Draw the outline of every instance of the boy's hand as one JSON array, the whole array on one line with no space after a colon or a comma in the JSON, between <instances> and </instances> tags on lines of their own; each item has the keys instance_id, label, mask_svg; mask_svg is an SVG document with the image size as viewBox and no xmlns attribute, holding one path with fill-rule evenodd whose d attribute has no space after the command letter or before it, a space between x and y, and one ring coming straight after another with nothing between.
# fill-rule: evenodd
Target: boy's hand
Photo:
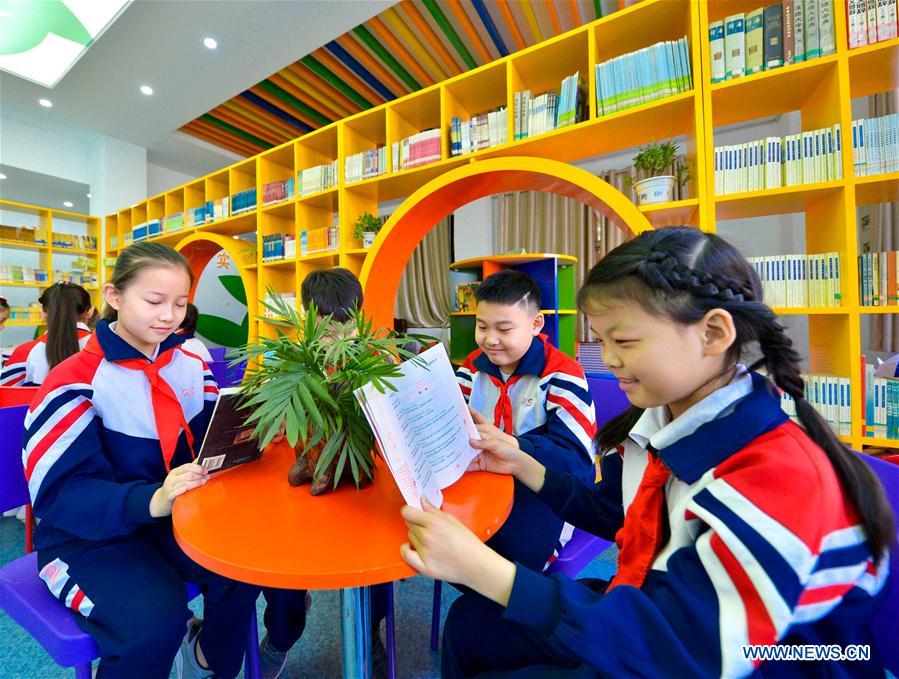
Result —
<instances>
[{"instance_id":1,"label":"boy's hand","mask_svg":"<svg viewBox=\"0 0 899 679\"><path fill-rule=\"evenodd\" d=\"M171 515L173 503L176 497L191 489L204 485L208 479L208 471L200 465L193 463L187 463L171 470L164 481L162 486L156 490L150 500L149 511L151 517L157 518Z\"/></svg>"},{"instance_id":2,"label":"boy's hand","mask_svg":"<svg viewBox=\"0 0 899 679\"><path fill-rule=\"evenodd\" d=\"M422 498L423 511L407 505L400 511L408 527L409 542L401 545L401 553L405 562L414 569L432 578L466 585L505 607L509 599L515 575L515 565L495 552L483 543L453 515L440 511Z\"/></svg>"},{"instance_id":3,"label":"boy's hand","mask_svg":"<svg viewBox=\"0 0 899 679\"><path fill-rule=\"evenodd\" d=\"M516 448L520 447L516 437L507 434L491 423L479 412L473 408L469 406L469 410L471 414L477 429L483 441L501 441Z\"/></svg>"}]
</instances>

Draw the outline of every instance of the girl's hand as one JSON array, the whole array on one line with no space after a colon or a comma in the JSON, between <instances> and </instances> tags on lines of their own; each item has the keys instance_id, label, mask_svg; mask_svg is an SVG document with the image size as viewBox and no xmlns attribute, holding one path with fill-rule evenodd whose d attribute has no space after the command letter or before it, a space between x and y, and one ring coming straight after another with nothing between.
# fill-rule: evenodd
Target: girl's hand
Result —
<instances>
[{"instance_id":1,"label":"girl's hand","mask_svg":"<svg viewBox=\"0 0 899 679\"><path fill-rule=\"evenodd\" d=\"M460 521L453 515L438 509L422 498L422 511L406 504L402 509L401 514L408 528L409 543L402 545L401 554L408 565L429 577L456 583L467 584L479 558L491 549L485 545Z\"/></svg>"},{"instance_id":2,"label":"girl's hand","mask_svg":"<svg viewBox=\"0 0 899 679\"><path fill-rule=\"evenodd\" d=\"M176 497L191 489L204 485L208 479L208 471L200 465L193 463L188 463L171 470L164 481L162 486L156 490L150 500L149 511L151 517L157 518L171 515L173 503Z\"/></svg>"},{"instance_id":3,"label":"girl's hand","mask_svg":"<svg viewBox=\"0 0 899 679\"><path fill-rule=\"evenodd\" d=\"M495 552L484 544L453 515L439 510L422 498L422 511L407 505L400 511L408 527L409 543L402 544L401 553L404 561L414 569L432 578L465 585L504 606L508 603L515 577L515 565Z\"/></svg>"}]
</instances>

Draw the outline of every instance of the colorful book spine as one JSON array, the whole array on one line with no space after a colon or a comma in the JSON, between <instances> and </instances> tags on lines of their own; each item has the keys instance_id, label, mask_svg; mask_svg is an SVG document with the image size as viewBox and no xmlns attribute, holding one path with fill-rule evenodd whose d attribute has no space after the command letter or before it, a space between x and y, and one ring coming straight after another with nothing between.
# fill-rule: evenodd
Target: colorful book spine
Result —
<instances>
[{"instance_id":1,"label":"colorful book spine","mask_svg":"<svg viewBox=\"0 0 899 679\"><path fill-rule=\"evenodd\" d=\"M725 18L725 55L726 75L727 79L739 78L745 74L745 18L743 12Z\"/></svg>"},{"instance_id":2,"label":"colorful book spine","mask_svg":"<svg viewBox=\"0 0 899 679\"><path fill-rule=\"evenodd\" d=\"M783 8L782 3L777 3L764 8L764 66L766 70L780 67L784 64L783 37Z\"/></svg>"},{"instance_id":3,"label":"colorful book spine","mask_svg":"<svg viewBox=\"0 0 899 679\"><path fill-rule=\"evenodd\" d=\"M765 10L760 7L746 14L745 21L745 73L748 75L765 70L764 55L766 39Z\"/></svg>"}]
</instances>

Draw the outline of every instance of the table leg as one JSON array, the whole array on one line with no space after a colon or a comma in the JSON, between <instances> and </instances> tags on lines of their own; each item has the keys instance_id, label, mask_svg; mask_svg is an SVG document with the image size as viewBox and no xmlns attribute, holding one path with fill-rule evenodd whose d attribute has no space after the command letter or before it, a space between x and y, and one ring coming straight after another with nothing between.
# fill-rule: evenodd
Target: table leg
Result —
<instances>
[{"instance_id":1,"label":"table leg","mask_svg":"<svg viewBox=\"0 0 899 679\"><path fill-rule=\"evenodd\" d=\"M369 587L364 587L342 589L340 593L341 609L341 622L343 661L343 679L369 679L371 675L371 633Z\"/></svg>"}]
</instances>

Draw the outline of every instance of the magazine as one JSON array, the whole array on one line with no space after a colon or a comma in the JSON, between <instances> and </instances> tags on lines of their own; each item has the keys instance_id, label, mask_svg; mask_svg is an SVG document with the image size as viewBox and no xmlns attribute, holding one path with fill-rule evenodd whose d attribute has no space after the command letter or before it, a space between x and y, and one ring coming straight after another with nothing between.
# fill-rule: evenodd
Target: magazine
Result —
<instances>
[{"instance_id":1,"label":"magazine","mask_svg":"<svg viewBox=\"0 0 899 679\"><path fill-rule=\"evenodd\" d=\"M219 472L259 459L262 453L252 435L255 425L246 421L253 411L247 409L239 409L238 395L241 389L235 387L220 389L218 400L210 419L209 426L198 456L195 462L211 472Z\"/></svg>"}]
</instances>

